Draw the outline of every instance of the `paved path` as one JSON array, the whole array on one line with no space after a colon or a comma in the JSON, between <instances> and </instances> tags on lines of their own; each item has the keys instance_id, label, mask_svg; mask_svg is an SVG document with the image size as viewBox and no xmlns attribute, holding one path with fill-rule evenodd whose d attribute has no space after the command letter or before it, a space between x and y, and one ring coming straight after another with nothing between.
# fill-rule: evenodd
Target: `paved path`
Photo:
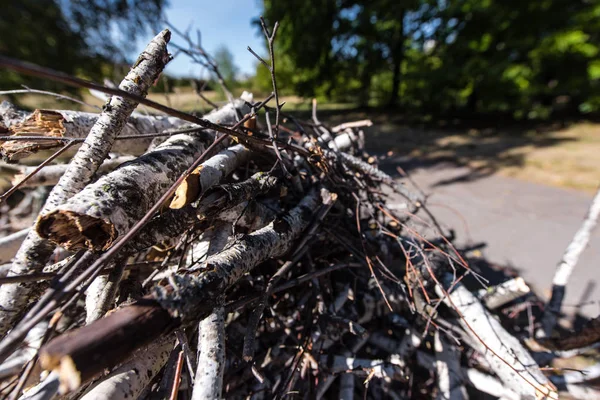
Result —
<instances>
[{"instance_id":1,"label":"paved path","mask_svg":"<svg viewBox=\"0 0 600 400\"><path fill-rule=\"evenodd\" d=\"M592 200L592 195L576 191L556 188L493 175L468 182L459 181L444 185L438 184L464 175L468 172L467 168L450 165L437 165L426 169L416 168L411 170L411 176L425 192L431 194L429 201L431 209L443 224L456 230L458 244L486 242L487 246L483 251L484 256L491 262L516 268L540 295L548 296L555 268L568 244L579 227ZM594 317L600 315L600 229L596 229L570 280L565 301L565 312L575 311L574 306L580 303L583 295L587 292L587 303L579 309L582 314Z\"/></svg>"}]
</instances>

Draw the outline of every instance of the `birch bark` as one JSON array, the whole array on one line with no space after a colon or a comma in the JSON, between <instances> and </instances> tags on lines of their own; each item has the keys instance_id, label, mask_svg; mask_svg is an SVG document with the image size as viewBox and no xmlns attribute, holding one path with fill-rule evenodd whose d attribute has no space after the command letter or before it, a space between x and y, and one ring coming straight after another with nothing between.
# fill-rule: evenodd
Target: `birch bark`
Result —
<instances>
[{"instance_id":1,"label":"birch bark","mask_svg":"<svg viewBox=\"0 0 600 400\"><path fill-rule=\"evenodd\" d=\"M51 192L40 214L47 213L80 191L88 184L111 149L116 137L121 131L127 120L138 103L114 95L105 105L102 113L93 126L86 139L70 163L68 169ZM144 97L148 90L157 78L170 58L166 47L170 37L170 32L166 30L157 35L147 46L120 85L120 89ZM6 334L19 314L37 295L34 289L37 285L33 283L4 286L0 286L0 336ZM43 268L55 246L39 237L37 230L31 230L24 241L15 258L8 276L19 275Z\"/></svg>"},{"instance_id":2,"label":"birch bark","mask_svg":"<svg viewBox=\"0 0 600 400\"><path fill-rule=\"evenodd\" d=\"M171 137L160 145L138 158L125 164L91 184L64 203L39 218L36 228L39 234L55 243L72 250L86 248L96 251L109 248L118 236L125 234L159 199L168 188L194 161L205 149L214 136L214 130L201 135L181 134ZM237 100L235 106L229 105L208 115L206 119L214 123L226 124L236 122L236 107L243 113L249 113L250 109L245 102Z\"/></svg>"}]
</instances>

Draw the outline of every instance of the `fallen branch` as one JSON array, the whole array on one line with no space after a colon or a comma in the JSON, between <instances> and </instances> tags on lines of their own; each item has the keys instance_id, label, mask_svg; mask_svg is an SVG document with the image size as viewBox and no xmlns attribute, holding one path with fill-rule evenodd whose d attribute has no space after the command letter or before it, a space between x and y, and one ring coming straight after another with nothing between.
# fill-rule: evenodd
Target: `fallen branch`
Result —
<instances>
[{"instance_id":1,"label":"fallen branch","mask_svg":"<svg viewBox=\"0 0 600 400\"><path fill-rule=\"evenodd\" d=\"M444 281L449 289L449 294L441 286L436 286L436 291L441 300L458 313L460 325L473 340L477 347L475 350L484 355L486 360L493 366L493 370L507 387L520 395L538 399L549 398L558 398L554 387L541 371L535 361L528 352L515 337L505 330L495 318L485 309L477 298L459 282L453 285L453 279L451 275L445 277Z\"/></svg>"},{"instance_id":2,"label":"fallen branch","mask_svg":"<svg viewBox=\"0 0 600 400\"><path fill-rule=\"evenodd\" d=\"M67 170L51 192L40 214L47 213L83 189L91 180L93 176L110 151L116 137L121 131L127 120L137 105L137 102L120 97L112 96L98 119L91 129L85 141L71 161ZM161 72L169 59L166 45L170 38L170 32L166 30L156 36L142 53L131 70L121 83L120 90L143 97ZM19 275L41 269L47 261L55 247L39 236L37 230L31 230L24 241L16 256L8 276ZM13 322L26 305L33 300L32 296L34 284L20 284L0 287L0 335L4 335L12 326Z\"/></svg>"},{"instance_id":3,"label":"fallen branch","mask_svg":"<svg viewBox=\"0 0 600 400\"><path fill-rule=\"evenodd\" d=\"M145 299L123 308L89 325L54 339L41 349L40 360L44 369L58 370L62 381L69 382L69 387L74 388L72 376L79 377L78 384L85 382L98 374L105 368L116 365L134 351L183 323L191 323L208 315L215 308L215 303L222 292L237 281L244 274L265 260L282 255L290 249L294 240L310 222L312 212L321 201L321 195L314 190L284 217L253 233L244 236L225 250L209 258L198 271L210 266L210 270L196 277L192 269L187 275L174 275L174 281L178 288L155 287L153 299ZM324 190L322 196L326 198L331 194ZM89 359L98 360L94 363L88 363Z\"/></svg>"},{"instance_id":4,"label":"fallen branch","mask_svg":"<svg viewBox=\"0 0 600 400\"><path fill-rule=\"evenodd\" d=\"M146 387L164 366L173 348L174 343L174 339L173 335L166 335L165 337L133 354L131 359L114 370L99 382L91 387L81 398L83 400L106 399L124 400L137 398ZM69 387L61 387L61 393L65 393L79 386ZM77 381L75 377L73 383Z\"/></svg>"},{"instance_id":5,"label":"fallen branch","mask_svg":"<svg viewBox=\"0 0 600 400\"><path fill-rule=\"evenodd\" d=\"M219 399L222 397L223 375L225 364L225 311L223 305L223 299L220 300L213 312L199 323L198 350L198 364L195 372L194 387L192 394L192 400L211 399ZM216 227L212 236L208 250L207 255L211 256L222 251L227 244L227 240L232 232L232 226L228 222Z\"/></svg>"},{"instance_id":6,"label":"fallen branch","mask_svg":"<svg viewBox=\"0 0 600 400\"><path fill-rule=\"evenodd\" d=\"M248 160L250 153L243 145L239 144L223 150L199 166L197 170L191 175L179 186L171 203L169 208L176 209L180 209L194 201L202 194L211 187L219 183L222 179Z\"/></svg>"},{"instance_id":7,"label":"fallen branch","mask_svg":"<svg viewBox=\"0 0 600 400\"><path fill-rule=\"evenodd\" d=\"M556 270L553 281L551 297L547 305L541 320L542 328L537 334L538 337L550 337L559 317L569 278L578 261L580 256L589 242L590 236L596 225L600 212L600 188L592 201L583 223L575 235L572 241L566 249L562 259Z\"/></svg>"},{"instance_id":8,"label":"fallen branch","mask_svg":"<svg viewBox=\"0 0 600 400\"><path fill-rule=\"evenodd\" d=\"M67 110L49 110L37 109L21 122L13 125L9 128L11 138L18 139L29 136L29 140L6 140L0 144L0 156L7 161L12 162L25 158L40 151L54 149L63 145L65 139L75 139L86 138L91 129L97 122L101 114ZM187 122L170 116L150 116L134 112L127 120L118 136L136 136L145 135L140 138L133 138L121 140L114 146L113 151L120 154L138 155L144 153L154 139L147 134L155 134L191 125ZM48 140L52 138L57 138L57 140ZM36 136L41 137L36 140Z\"/></svg>"},{"instance_id":9,"label":"fallen branch","mask_svg":"<svg viewBox=\"0 0 600 400\"><path fill-rule=\"evenodd\" d=\"M156 202L164 192L206 148L207 144L214 136L215 132L207 132L203 135L194 135L182 134L171 137L151 151L104 176L52 211L41 216L36 227L40 235L68 249L88 248L95 250L107 249L121 235L128 231ZM230 104L206 116L207 120L223 123L231 123L235 121L236 111ZM251 110L243 101L238 101L236 107L247 113Z\"/></svg>"}]
</instances>

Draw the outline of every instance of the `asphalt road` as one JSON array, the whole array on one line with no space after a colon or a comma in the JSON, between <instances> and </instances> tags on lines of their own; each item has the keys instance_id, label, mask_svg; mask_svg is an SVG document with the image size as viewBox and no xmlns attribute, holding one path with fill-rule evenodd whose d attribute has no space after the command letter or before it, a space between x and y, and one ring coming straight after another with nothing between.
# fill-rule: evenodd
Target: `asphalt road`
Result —
<instances>
[{"instance_id":1,"label":"asphalt road","mask_svg":"<svg viewBox=\"0 0 600 400\"><path fill-rule=\"evenodd\" d=\"M468 175L468 168L439 164L435 166L411 169L410 176L430 197L428 202L431 210L442 224L456 230L458 245L486 242L487 246L482 250L484 257L491 262L517 269L537 293L545 297L549 295L555 269L565 250L581 223L592 200L592 195L576 191L546 186L494 175L483 177L470 181L459 178ZM600 315L600 229L596 229L569 282L563 311L570 314L577 311L586 316L593 317ZM393 166L388 164L386 170Z\"/></svg>"}]
</instances>

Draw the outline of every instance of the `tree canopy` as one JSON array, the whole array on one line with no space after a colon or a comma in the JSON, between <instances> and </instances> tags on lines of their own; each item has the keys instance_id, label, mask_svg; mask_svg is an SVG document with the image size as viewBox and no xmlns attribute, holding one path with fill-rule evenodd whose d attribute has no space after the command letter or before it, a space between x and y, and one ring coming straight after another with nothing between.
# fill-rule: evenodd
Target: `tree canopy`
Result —
<instances>
[{"instance_id":1,"label":"tree canopy","mask_svg":"<svg viewBox=\"0 0 600 400\"><path fill-rule=\"evenodd\" d=\"M68 73L96 78L108 74L114 63L123 63L135 43L135 38L149 30L157 31L162 9L166 6L167 0L10 0L3 3L0 15L0 54L49 67ZM7 71L0 71L0 84L4 89L23 83L32 85L38 88L53 88L52 83L26 77Z\"/></svg>"},{"instance_id":2,"label":"tree canopy","mask_svg":"<svg viewBox=\"0 0 600 400\"><path fill-rule=\"evenodd\" d=\"M304 96L322 96L365 104L391 105L424 112L453 113L467 112L512 114L516 118L538 118L561 112L591 112L600 110L600 2L596 0L553 0L531 1L509 0L291 0L284 2L264 0L264 16L271 25L278 20L281 25L276 43L276 55L278 59L278 77L283 87ZM267 88L268 82L258 66L257 80Z\"/></svg>"}]
</instances>

